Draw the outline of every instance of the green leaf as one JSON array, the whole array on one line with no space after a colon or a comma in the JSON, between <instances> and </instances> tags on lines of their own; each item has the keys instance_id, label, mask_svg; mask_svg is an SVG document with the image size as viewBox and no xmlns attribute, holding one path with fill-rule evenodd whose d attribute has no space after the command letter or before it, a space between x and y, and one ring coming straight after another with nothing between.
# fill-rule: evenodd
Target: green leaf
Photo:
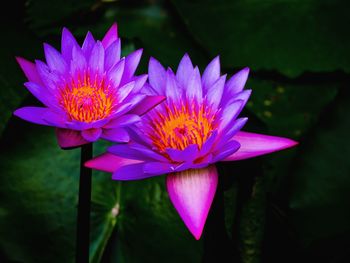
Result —
<instances>
[{"instance_id":1,"label":"green leaf","mask_svg":"<svg viewBox=\"0 0 350 263\"><path fill-rule=\"evenodd\" d=\"M310 244L314 241L323 239L343 234L350 230L350 215L349 211L350 201L350 167L348 159L350 155L349 135L350 121L349 117L350 111L349 91L344 89L339 95L331 110L329 109L322 120L308 136L309 140L303 144L298 154L299 158L292 176L291 199L290 198L291 215L296 229L300 236L301 240L306 245Z\"/></svg>"},{"instance_id":2,"label":"green leaf","mask_svg":"<svg viewBox=\"0 0 350 263\"><path fill-rule=\"evenodd\" d=\"M174 0L173 2L193 36L193 38L213 56L220 54L224 67L230 68L248 66L255 70L273 70L278 71L290 77L295 77L306 71L323 72L339 70L350 72L349 48L350 44L350 34L348 34L348 26L350 22L350 18L348 14L347 1L343 0L328 0L324 1L312 0L280 0L272 1L240 0L236 1L224 0Z\"/></svg>"}]
</instances>

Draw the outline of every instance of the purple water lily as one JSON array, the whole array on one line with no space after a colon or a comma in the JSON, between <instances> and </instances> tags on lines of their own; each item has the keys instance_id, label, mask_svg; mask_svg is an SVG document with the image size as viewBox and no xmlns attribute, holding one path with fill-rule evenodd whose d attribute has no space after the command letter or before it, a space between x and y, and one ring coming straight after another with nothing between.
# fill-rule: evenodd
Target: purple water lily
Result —
<instances>
[{"instance_id":1,"label":"purple water lily","mask_svg":"<svg viewBox=\"0 0 350 263\"><path fill-rule=\"evenodd\" d=\"M161 96L148 96L140 92L147 79L147 75L133 76L141 58L142 50L138 50L121 59L121 42L118 37L117 24L113 24L101 41L96 41L89 31L81 48L73 35L65 27L62 32L61 53L48 44L44 44L46 63L36 59L34 64L18 56L17 60L29 81L25 85L28 89L46 107L24 107L15 111L15 115L25 120L38 124L57 127L56 132L59 145L63 148L79 146L101 138L117 142L126 142L130 139L125 127L140 120L140 116L165 98Z\"/></svg>"},{"instance_id":2,"label":"purple water lily","mask_svg":"<svg viewBox=\"0 0 350 263\"><path fill-rule=\"evenodd\" d=\"M251 90L243 90L249 73L249 68L241 70L226 81L226 75L221 76L219 57L215 58L207 67L201 77L198 67L193 67L190 57L186 54L182 59L175 74L171 69L165 70L159 62L152 58L149 64L149 84L147 88L150 95L161 95L166 96L167 100L142 117L141 122L136 124L130 132L131 140L128 144L120 145L115 145L109 148L108 152L86 163L87 167L113 173L113 180L136 180L166 174L166 185L171 200L186 225L196 239L200 238L218 184L218 173L214 163L221 161L235 161L249 158L273 152L294 146L296 142L290 139L240 131L246 122L248 118L237 118L249 98Z\"/></svg>"}]
</instances>

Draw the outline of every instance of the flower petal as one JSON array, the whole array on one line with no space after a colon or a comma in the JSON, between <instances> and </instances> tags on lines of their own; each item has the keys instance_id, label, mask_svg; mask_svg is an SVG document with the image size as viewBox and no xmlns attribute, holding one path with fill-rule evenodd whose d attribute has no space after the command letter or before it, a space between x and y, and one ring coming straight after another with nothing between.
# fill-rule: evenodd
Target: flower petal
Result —
<instances>
[{"instance_id":1,"label":"flower petal","mask_svg":"<svg viewBox=\"0 0 350 263\"><path fill-rule=\"evenodd\" d=\"M71 72L73 76L76 76L77 73L81 72L86 68L87 62L82 50L81 49L80 47L74 46L72 50L72 59L70 65Z\"/></svg>"},{"instance_id":2,"label":"flower petal","mask_svg":"<svg viewBox=\"0 0 350 263\"><path fill-rule=\"evenodd\" d=\"M126 130L123 128L116 128L112 129L103 129L103 132L101 138L114 142L129 142L130 139L128 134Z\"/></svg>"},{"instance_id":3,"label":"flower petal","mask_svg":"<svg viewBox=\"0 0 350 263\"><path fill-rule=\"evenodd\" d=\"M226 79L226 75L225 75L221 77L218 80L210 86L208 87L206 96L209 104L213 106L214 108L218 108L219 104L220 104L223 93L224 88Z\"/></svg>"},{"instance_id":4,"label":"flower petal","mask_svg":"<svg viewBox=\"0 0 350 263\"><path fill-rule=\"evenodd\" d=\"M166 82L166 72L164 68L159 61L152 57L150 59L148 68L149 80L150 85L156 90L159 95L163 95L165 94L164 90Z\"/></svg>"},{"instance_id":5,"label":"flower petal","mask_svg":"<svg viewBox=\"0 0 350 263\"><path fill-rule=\"evenodd\" d=\"M220 61L219 56L217 56L209 63L204 72L202 77L202 81L203 87L205 92L207 92L210 87L219 79L220 75Z\"/></svg>"},{"instance_id":6,"label":"flower petal","mask_svg":"<svg viewBox=\"0 0 350 263\"><path fill-rule=\"evenodd\" d=\"M127 114L117 118L113 119L110 121L105 125L104 124L104 128L109 129L113 128L129 126L130 125L138 122L141 120L139 116L134 114Z\"/></svg>"},{"instance_id":7,"label":"flower petal","mask_svg":"<svg viewBox=\"0 0 350 263\"><path fill-rule=\"evenodd\" d=\"M14 115L20 118L33 123L43 125L50 126L43 118L43 117L49 110L48 108L34 107L25 107L17 109L14 113Z\"/></svg>"},{"instance_id":8,"label":"flower petal","mask_svg":"<svg viewBox=\"0 0 350 263\"><path fill-rule=\"evenodd\" d=\"M24 85L37 99L45 105L48 106L54 106L58 108L56 101L53 100L54 96L45 88L44 88L33 82L26 82Z\"/></svg>"},{"instance_id":9,"label":"flower petal","mask_svg":"<svg viewBox=\"0 0 350 263\"><path fill-rule=\"evenodd\" d=\"M144 168L144 163L142 162L140 163L132 164L123 166L118 169L113 173L112 178L114 180L120 180L124 181L133 180L138 180L156 176L152 174L148 174L144 173L143 166Z\"/></svg>"},{"instance_id":10,"label":"flower petal","mask_svg":"<svg viewBox=\"0 0 350 263\"><path fill-rule=\"evenodd\" d=\"M125 58L125 65L124 72L121 83L124 84L130 81L131 77L133 76L140 61L143 50L141 49L140 49L133 52L127 56Z\"/></svg>"},{"instance_id":11,"label":"flower petal","mask_svg":"<svg viewBox=\"0 0 350 263\"><path fill-rule=\"evenodd\" d=\"M219 127L219 131L220 133L227 128L228 125L233 121L234 121L241 111L242 109L242 105L243 101L242 100L238 100L234 101L225 107L222 113L220 126Z\"/></svg>"},{"instance_id":12,"label":"flower petal","mask_svg":"<svg viewBox=\"0 0 350 263\"><path fill-rule=\"evenodd\" d=\"M80 131L76 131L68 129L57 128L56 131L57 140L59 145L62 149L72 148L76 147L89 143L89 141L85 140L82 136Z\"/></svg>"},{"instance_id":13,"label":"flower petal","mask_svg":"<svg viewBox=\"0 0 350 263\"><path fill-rule=\"evenodd\" d=\"M176 74L176 77L180 84L183 89L185 90L187 87L188 82L192 74L194 69L192 63L188 54L185 54L181 60L178 67Z\"/></svg>"},{"instance_id":14,"label":"flower petal","mask_svg":"<svg viewBox=\"0 0 350 263\"><path fill-rule=\"evenodd\" d=\"M99 41L97 41L93 48L91 52L91 55L89 59L89 66L93 71L98 73L101 74L104 72L104 49L101 42Z\"/></svg>"},{"instance_id":15,"label":"flower petal","mask_svg":"<svg viewBox=\"0 0 350 263\"><path fill-rule=\"evenodd\" d=\"M62 32L61 47L61 51L63 59L69 64L70 64L72 57L72 52L74 47L79 47L79 46L76 40L72 34L67 28L63 28Z\"/></svg>"},{"instance_id":16,"label":"flower petal","mask_svg":"<svg viewBox=\"0 0 350 263\"><path fill-rule=\"evenodd\" d=\"M52 71L56 71L60 73L61 74L65 73L67 70L67 64L60 53L54 48L48 44L44 43L44 48L45 56L47 64Z\"/></svg>"},{"instance_id":17,"label":"flower petal","mask_svg":"<svg viewBox=\"0 0 350 263\"><path fill-rule=\"evenodd\" d=\"M196 144L192 144L188 146L183 150L181 150L170 148L166 149L166 152L173 161L178 162L190 162L196 159L198 151L198 147Z\"/></svg>"},{"instance_id":18,"label":"flower petal","mask_svg":"<svg viewBox=\"0 0 350 263\"><path fill-rule=\"evenodd\" d=\"M119 101L123 101L130 93L133 89L135 85L135 82L133 81L131 82L130 82L121 87L118 88L117 93L118 99Z\"/></svg>"},{"instance_id":19,"label":"flower petal","mask_svg":"<svg viewBox=\"0 0 350 263\"><path fill-rule=\"evenodd\" d=\"M235 140L233 140L226 143L215 152L212 154L214 155L212 160L210 161L213 163L224 160L224 159L238 151L238 150L240 147L240 143Z\"/></svg>"},{"instance_id":20,"label":"flower petal","mask_svg":"<svg viewBox=\"0 0 350 263\"><path fill-rule=\"evenodd\" d=\"M201 236L209 210L211 206L216 190L218 182L218 173L214 165L201 169L193 169L175 173L168 175L166 179L167 190L169 194L170 199L187 227L196 239L198 240Z\"/></svg>"},{"instance_id":21,"label":"flower petal","mask_svg":"<svg viewBox=\"0 0 350 263\"><path fill-rule=\"evenodd\" d=\"M130 114L144 115L146 113L162 102L167 98L163 96L148 96L143 100L136 106L130 111Z\"/></svg>"},{"instance_id":22,"label":"flower petal","mask_svg":"<svg viewBox=\"0 0 350 263\"><path fill-rule=\"evenodd\" d=\"M166 87L165 89L167 98L169 98L173 100L174 101L179 101L182 95L181 91L178 86L177 83L176 77L175 76L171 69L169 68L166 73Z\"/></svg>"},{"instance_id":23,"label":"flower petal","mask_svg":"<svg viewBox=\"0 0 350 263\"><path fill-rule=\"evenodd\" d=\"M226 84L226 91L233 95L237 93L242 91L244 87L248 77L249 72L249 68L247 67L246 67L232 76L228 81Z\"/></svg>"},{"instance_id":24,"label":"flower petal","mask_svg":"<svg viewBox=\"0 0 350 263\"><path fill-rule=\"evenodd\" d=\"M198 67L196 67L193 72L188 82L188 84L186 88L185 86L186 91L186 95L189 100L193 100L193 99L198 102L200 102L202 99L202 89L201 78L200 73Z\"/></svg>"},{"instance_id":25,"label":"flower petal","mask_svg":"<svg viewBox=\"0 0 350 263\"><path fill-rule=\"evenodd\" d=\"M123 59L121 59L118 63L113 66L108 72L108 77L110 81L111 81L114 86L114 87L118 87L121 81L123 75L125 64L125 60Z\"/></svg>"},{"instance_id":26,"label":"flower petal","mask_svg":"<svg viewBox=\"0 0 350 263\"><path fill-rule=\"evenodd\" d=\"M116 23L113 23L113 24L107 32L103 38L102 43L105 49L106 49L114 42L118 39L118 28Z\"/></svg>"},{"instance_id":27,"label":"flower petal","mask_svg":"<svg viewBox=\"0 0 350 263\"><path fill-rule=\"evenodd\" d=\"M82 50L86 59L88 60L90 56L92 50L96 43L91 32L88 32L86 36L82 46Z\"/></svg>"},{"instance_id":28,"label":"flower petal","mask_svg":"<svg viewBox=\"0 0 350 263\"><path fill-rule=\"evenodd\" d=\"M163 156L144 146L136 143L131 143L127 144L120 144L114 145L108 148L108 152L109 152L118 156L121 156L126 158L139 160L150 161L158 160L159 161L167 161L167 159Z\"/></svg>"},{"instance_id":29,"label":"flower petal","mask_svg":"<svg viewBox=\"0 0 350 263\"><path fill-rule=\"evenodd\" d=\"M224 161L232 161L245 159L254 157L270 153L292 147L298 144L298 142L292 140L287 138L271 136L260 134L245 132L240 131L232 138L237 141L241 144L240 149L236 152L229 156L224 159Z\"/></svg>"},{"instance_id":30,"label":"flower petal","mask_svg":"<svg viewBox=\"0 0 350 263\"><path fill-rule=\"evenodd\" d=\"M143 168L143 170L145 173L150 175L148 177L166 174L167 173L174 172L175 168L175 165L170 163L160 162L146 162Z\"/></svg>"},{"instance_id":31,"label":"flower petal","mask_svg":"<svg viewBox=\"0 0 350 263\"><path fill-rule=\"evenodd\" d=\"M133 160L125 158L119 157L110 153L106 153L92 159L92 160L87 161L85 164L86 167L107 172L113 173L120 168L124 166L131 165L129 164L144 163L137 160Z\"/></svg>"},{"instance_id":32,"label":"flower petal","mask_svg":"<svg viewBox=\"0 0 350 263\"><path fill-rule=\"evenodd\" d=\"M112 67L120 60L121 50L121 43L120 39L118 39L115 41L106 49L105 54L105 70L107 71Z\"/></svg>"},{"instance_id":33,"label":"flower petal","mask_svg":"<svg viewBox=\"0 0 350 263\"><path fill-rule=\"evenodd\" d=\"M102 133L102 129L100 128L93 128L91 129L83 130L81 131L82 137L86 140L90 142L93 142L99 139Z\"/></svg>"},{"instance_id":34,"label":"flower petal","mask_svg":"<svg viewBox=\"0 0 350 263\"><path fill-rule=\"evenodd\" d=\"M27 78L30 82L34 82L39 84L43 84L42 83L41 79L37 71L36 66L35 64L25 59L20 57L16 57L16 59L22 70Z\"/></svg>"}]
</instances>

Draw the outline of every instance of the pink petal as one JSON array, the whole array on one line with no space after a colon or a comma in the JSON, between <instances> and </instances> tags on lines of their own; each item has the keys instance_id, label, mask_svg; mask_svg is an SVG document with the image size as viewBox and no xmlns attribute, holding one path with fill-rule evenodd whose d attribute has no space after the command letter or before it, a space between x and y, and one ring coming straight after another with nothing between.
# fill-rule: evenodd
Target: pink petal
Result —
<instances>
[{"instance_id":1,"label":"pink petal","mask_svg":"<svg viewBox=\"0 0 350 263\"><path fill-rule=\"evenodd\" d=\"M120 168L127 165L141 163L142 161L137 160L133 160L125 158L119 157L110 153L105 153L90 160L85 163L85 166L90 168L107 172L113 173Z\"/></svg>"},{"instance_id":2,"label":"pink petal","mask_svg":"<svg viewBox=\"0 0 350 263\"><path fill-rule=\"evenodd\" d=\"M169 174L166 179L166 184L170 199L184 222L197 241L201 236L209 210L213 200L216 191L218 180L218 174L215 166L214 165L201 169L193 169L175 173L173 174Z\"/></svg>"},{"instance_id":3,"label":"pink petal","mask_svg":"<svg viewBox=\"0 0 350 263\"><path fill-rule=\"evenodd\" d=\"M100 137L102 133L102 129L100 128L91 128L93 129L83 130L81 133L82 137L86 140L90 142L92 142L96 141Z\"/></svg>"},{"instance_id":4,"label":"pink petal","mask_svg":"<svg viewBox=\"0 0 350 263\"><path fill-rule=\"evenodd\" d=\"M104 37L102 41L102 43L105 49L107 49L112 43L118 39L118 28L116 23L115 22L107 32Z\"/></svg>"},{"instance_id":5,"label":"pink petal","mask_svg":"<svg viewBox=\"0 0 350 263\"><path fill-rule=\"evenodd\" d=\"M42 85L42 82L40 77L37 71L35 64L25 59L20 57L16 57L16 59L18 63L23 71L28 80L31 82L38 83L36 84Z\"/></svg>"},{"instance_id":6,"label":"pink petal","mask_svg":"<svg viewBox=\"0 0 350 263\"><path fill-rule=\"evenodd\" d=\"M143 100L135 107L128 113L132 114L143 115L165 100L167 98L163 96L148 96Z\"/></svg>"},{"instance_id":7,"label":"pink petal","mask_svg":"<svg viewBox=\"0 0 350 263\"><path fill-rule=\"evenodd\" d=\"M292 147L298 144L298 142L292 140L287 138L271 136L260 134L245 132L240 131L232 138L239 142L241 146L238 151L223 160L224 161L232 161L245 159L267 154L270 153Z\"/></svg>"},{"instance_id":8,"label":"pink petal","mask_svg":"<svg viewBox=\"0 0 350 263\"><path fill-rule=\"evenodd\" d=\"M73 131L75 130L57 128L56 130L56 134L59 146L64 149L77 147L86 144L90 142L86 140L82 137L82 136L80 131Z\"/></svg>"}]
</instances>

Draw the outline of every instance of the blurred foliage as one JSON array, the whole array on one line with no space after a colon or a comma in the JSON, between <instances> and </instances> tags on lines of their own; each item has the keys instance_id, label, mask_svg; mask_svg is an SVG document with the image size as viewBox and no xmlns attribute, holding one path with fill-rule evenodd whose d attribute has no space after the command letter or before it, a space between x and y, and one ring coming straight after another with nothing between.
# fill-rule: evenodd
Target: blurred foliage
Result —
<instances>
[{"instance_id":1,"label":"blurred foliage","mask_svg":"<svg viewBox=\"0 0 350 263\"><path fill-rule=\"evenodd\" d=\"M345 0L330 1L274 0L257 1L251 0L132 1L120 0L59 1L29 0L12 2L1 10L1 30L4 38L1 43L0 106L2 121L0 125L0 262L40 263L45 262L74 262L79 150L63 151L57 147L52 129L30 124L11 117L11 112L21 105L34 105L34 99L22 85L25 79L14 59L18 55L32 60L43 57L42 42L49 42L59 48L61 30L64 25L73 31L81 43L88 29L98 37L102 36L113 22L117 21L125 55L137 48L144 48L144 54L138 72L146 72L149 55L158 58L164 65L175 67L185 52L189 53L194 62L202 69L216 55L220 55L224 72L232 74L243 66L250 66L252 71L246 87L254 90L244 115L249 116L248 130L289 137L300 140L300 147L273 155L230 164L220 164L220 186L201 241L194 241L169 201L162 177L138 182L117 182L110 180L110 174L97 172L93 173L92 220L90 262L217 262L226 256L235 262L349 262L350 229L349 152L347 136L349 129L350 40L348 11L350 6ZM100 142L95 145L95 154L101 153L108 144Z\"/></svg>"}]
</instances>

